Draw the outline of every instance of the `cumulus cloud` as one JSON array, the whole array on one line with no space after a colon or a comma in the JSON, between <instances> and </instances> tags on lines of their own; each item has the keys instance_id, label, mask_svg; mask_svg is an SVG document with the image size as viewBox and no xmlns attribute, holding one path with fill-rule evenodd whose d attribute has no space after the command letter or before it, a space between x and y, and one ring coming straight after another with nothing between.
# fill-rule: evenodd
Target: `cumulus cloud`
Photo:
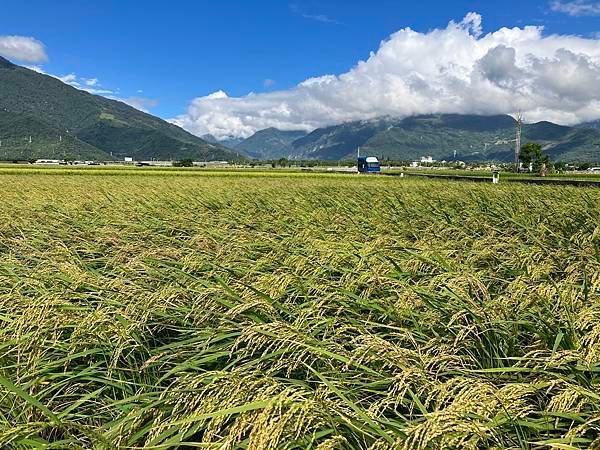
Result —
<instances>
[{"instance_id":1,"label":"cumulus cloud","mask_svg":"<svg viewBox=\"0 0 600 450\"><path fill-rule=\"evenodd\" d=\"M46 53L44 44L32 37L18 36L0 36L0 56L19 61L29 63L39 63L46 62L48 58Z\"/></svg>"},{"instance_id":2,"label":"cumulus cloud","mask_svg":"<svg viewBox=\"0 0 600 450\"><path fill-rule=\"evenodd\" d=\"M460 22L450 22L445 29L437 29L424 33L405 28L393 34L365 61L361 61L349 71L340 75L327 75L309 79L291 89L231 98L223 91L194 99L184 113L171 121L198 135L209 133L217 137L234 136L246 137L263 128L298 129L310 130L326 125L387 115L401 117L428 113L501 114L523 111L526 121L549 120L564 124L571 124L600 118L600 40L566 35L544 35L543 27L505 28L483 35L481 16L471 12Z\"/></svg>"},{"instance_id":3,"label":"cumulus cloud","mask_svg":"<svg viewBox=\"0 0 600 450\"><path fill-rule=\"evenodd\" d=\"M600 15L600 2L587 0L574 0L570 1L556 0L550 2L550 9L556 12L565 13L569 15L577 17L580 16L596 16Z\"/></svg>"}]
</instances>

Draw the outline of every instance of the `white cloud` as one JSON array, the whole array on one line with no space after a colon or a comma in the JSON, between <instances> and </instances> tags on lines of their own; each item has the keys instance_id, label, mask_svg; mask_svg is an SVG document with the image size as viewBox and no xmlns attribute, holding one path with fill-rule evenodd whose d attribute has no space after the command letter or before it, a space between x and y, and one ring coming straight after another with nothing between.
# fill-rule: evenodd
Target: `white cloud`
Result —
<instances>
[{"instance_id":1,"label":"white cloud","mask_svg":"<svg viewBox=\"0 0 600 450\"><path fill-rule=\"evenodd\" d=\"M38 73L45 74L47 74L46 73L42 67L38 65L35 65L31 66L23 66Z\"/></svg>"},{"instance_id":2,"label":"white cloud","mask_svg":"<svg viewBox=\"0 0 600 450\"><path fill-rule=\"evenodd\" d=\"M79 77L73 73L62 76L49 75L71 86L95 95L99 95L125 103L143 112L148 113L150 109L158 105L158 101L152 99L136 96L124 98L121 97L118 90L107 89L103 87L98 78L89 78ZM41 73L45 73L39 66L28 67Z\"/></svg>"},{"instance_id":3,"label":"white cloud","mask_svg":"<svg viewBox=\"0 0 600 450\"><path fill-rule=\"evenodd\" d=\"M295 14L302 16L303 18L320 22L330 24L340 25L340 22L324 14L309 14L302 11L298 5L294 4L289 5L291 11Z\"/></svg>"},{"instance_id":4,"label":"white cloud","mask_svg":"<svg viewBox=\"0 0 600 450\"><path fill-rule=\"evenodd\" d=\"M113 99L120 101L129 105L141 111L148 113L150 109L158 105L158 101L157 100L141 97L129 97L124 99L115 97L109 97Z\"/></svg>"},{"instance_id":5,"label":"white cloud","mask_svg":"<svg viewBox=\"0 0 600 450\"><path fill-rule=\"evenodd\" d=\"M266 88L272 87L276 82L272 79L268 78L263 81L263 86Z\"/></svg>"},{"instance_id":6,"label":"white cloud","mask_svg":"<svg viewBox=\"0 0 600 450\"><path fill-rule=\"evenodd\" d=\"M28 63L39 63L46 62L48 58L46 53L44 44L32 37L18 36L0 36L0 56Z\"/></svg>"},{"instance_id":7,"label":"white cloud","mask_svg":"<svg viewBox=\"0 0 600 450\"><path fill-rule=\"evenodd\" d=\"M62 76L58 76L54 77L66 84L68 84L74 86L80 86L80 84L77 80L77 76L73 73Z\"/></svg>"},{"instance_id":8,"label":"white cloud","mask_svg":"<svg viewBox=\"0 0 600 450\"><path fill-rule=\"evenodd\" d=\"M566 35L543 35L543 27L503 28L482 36L481 17L471 12L461 23L452 22L444 29L437 29L424 33L405 28L393 34L365 61L361 61L349 71L338 76L328 75L309 79L290 89L230 98L222 91L192 100L185 114L175 117L173 122L198 135L209 133L215 136L248 136L260 129L273 126L282 129L312 129L326 125L387 115L401 117L428 113L501 114L523 111L526 121L549 120L565 125L600 118L600 40Z\"/></svg>"},{"instance_id":9,"label":"white cloud","mask_svg":"<svg viewBox=\"0 0 600 450\"><path fill-rule=\"evenodd\" d=\"M84 87L79 87L79 89L80 89L94 95L99 95L106 96L108 97L110 95L115 94L115 91L109 89Z\"/></svg>"},{"instance_id":10,"label":"white cloud","mask_svg":"<svg viewBox=\"0 0 600 450\"><path fill-rule=\"evenodd\" d=\"M572 16L596 16L600 15L600 2L587 0L573 0L569 1L559 0L554 0L550 2L550 9L556 12L565 13Z\"/></svg>"},{"instance_id":11,"label":"white cloud","mask_svg":"<svg viewBox=\"0 0 600 450\"><path fill-rule=\"evenodd\" d=\"M98 95L108 96L116 94L114 90L103 88L97 78L90 78L78 77L74 72L69 74L61 76L47 74L58 79L64 83L76 88L87 92L91 94ZM40 71L44 73L42 69L38 68L31 68L34 70Z\"/></svg>"},{"instance_id":12,"label":"white cloud","mask_svg":"<svg viewBox=\"0 0 600 450\"><path fill-rule=\"evenodd\" d=\"M462 29L469 31L477 38L481 36L483 32L482 25L482 18L480 14L473 12L469 12L463 19L459 25ZM455 25L451 21L450 26Z\"/></svg>"},{"instance_id":13,"label":"white cloud","mask_svg":"<svg viewBox=\"0 0 600 450\"><path fill-rule=\"evenodd\" d=\"M100 95L110 99L119 101L127 104L143 112L148 113L150 109L158 105L158 101L153 99L136 96L125 98L120 97L119 89L114 90L103 88L98 78L90 78L80 77L73 73L60 76L47 73L40 65L26 66L25 67L36 72L53 77L68 85L95 95ZM142 90L137 90L138 93L142 93Z\"/></svg>"},{"instance_id":14,"label":"white cloud","mask_svg":"<svg viewBox=\"0 0 600 450\"><path fill-rule=\"evenodd\" d=\"M115 96L119 94L118 89L114 90L102 87L102 86L97 78L90 78L80 77L73 73L60 76L46 73L41 67L35 66L29 66L28 68L37 72L51 76L71 86L94 95L99 95L118 100L127 103L126 101L116 97Z\"/></svg>"}]
</instances>

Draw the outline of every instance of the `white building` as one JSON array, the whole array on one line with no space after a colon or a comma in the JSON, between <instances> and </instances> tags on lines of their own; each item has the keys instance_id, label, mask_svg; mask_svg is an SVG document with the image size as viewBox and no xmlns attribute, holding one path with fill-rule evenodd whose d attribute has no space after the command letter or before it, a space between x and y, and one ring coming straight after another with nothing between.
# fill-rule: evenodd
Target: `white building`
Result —
<instances>
[{"instance_id":1,"label":"white building","mask_svg":"<svg viewBox=\"0 0 600 450\"><path fill-rule=\"evenodd\" d=\"M42 165L62 165L67 163L63 160L49 159L39 159L35 161L35 164Z\"/></svg>"}]
</instances>

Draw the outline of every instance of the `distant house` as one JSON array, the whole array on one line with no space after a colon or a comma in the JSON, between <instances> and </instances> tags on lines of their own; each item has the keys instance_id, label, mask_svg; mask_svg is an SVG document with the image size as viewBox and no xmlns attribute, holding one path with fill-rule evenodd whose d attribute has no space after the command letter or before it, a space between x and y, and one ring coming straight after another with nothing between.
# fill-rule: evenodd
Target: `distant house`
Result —
<instances>
[{"instance_id":1,"label":"distant house","mask_svg":"<svg viewBox=\"0 0 600 450\"><path fill-rule=\"evenodd\" d=\"M35 164L42 165L64 165L67 163L63 160L49 159L39 159L35 161Z\"/></svg>"},{"instance_id":2,"label":"distant house","mask_svg":"<svg viewBox=\"0 0 600 450\"><path fill-rule=\"evenodd\" d=\"M420 161L412 161L410 165L412 168L420 167L421 164L424 164L433 163L437 161L432 158L434 157L427 155L429 156L422 156L420 159Z\"/></svg>"}]
</instances>

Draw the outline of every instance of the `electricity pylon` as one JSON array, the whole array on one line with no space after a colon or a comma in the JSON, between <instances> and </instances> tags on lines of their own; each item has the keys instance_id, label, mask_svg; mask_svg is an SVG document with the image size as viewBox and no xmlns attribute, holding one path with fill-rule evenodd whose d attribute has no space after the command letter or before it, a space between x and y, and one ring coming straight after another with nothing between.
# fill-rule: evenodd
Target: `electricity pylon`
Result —
<instances>
[{"instance_id":1,"label":"electricity pylon","mask_svg":"<svg viewBox=\"0 0 600 450\"><path fill-rule=\"evenodd\" d=\"M515 162L517 166L517 170L519 167L519 163L521 147L522 122L522 113L519 111L516 118L516 128L515 151Z\"/></svg>"}]
</instances>

